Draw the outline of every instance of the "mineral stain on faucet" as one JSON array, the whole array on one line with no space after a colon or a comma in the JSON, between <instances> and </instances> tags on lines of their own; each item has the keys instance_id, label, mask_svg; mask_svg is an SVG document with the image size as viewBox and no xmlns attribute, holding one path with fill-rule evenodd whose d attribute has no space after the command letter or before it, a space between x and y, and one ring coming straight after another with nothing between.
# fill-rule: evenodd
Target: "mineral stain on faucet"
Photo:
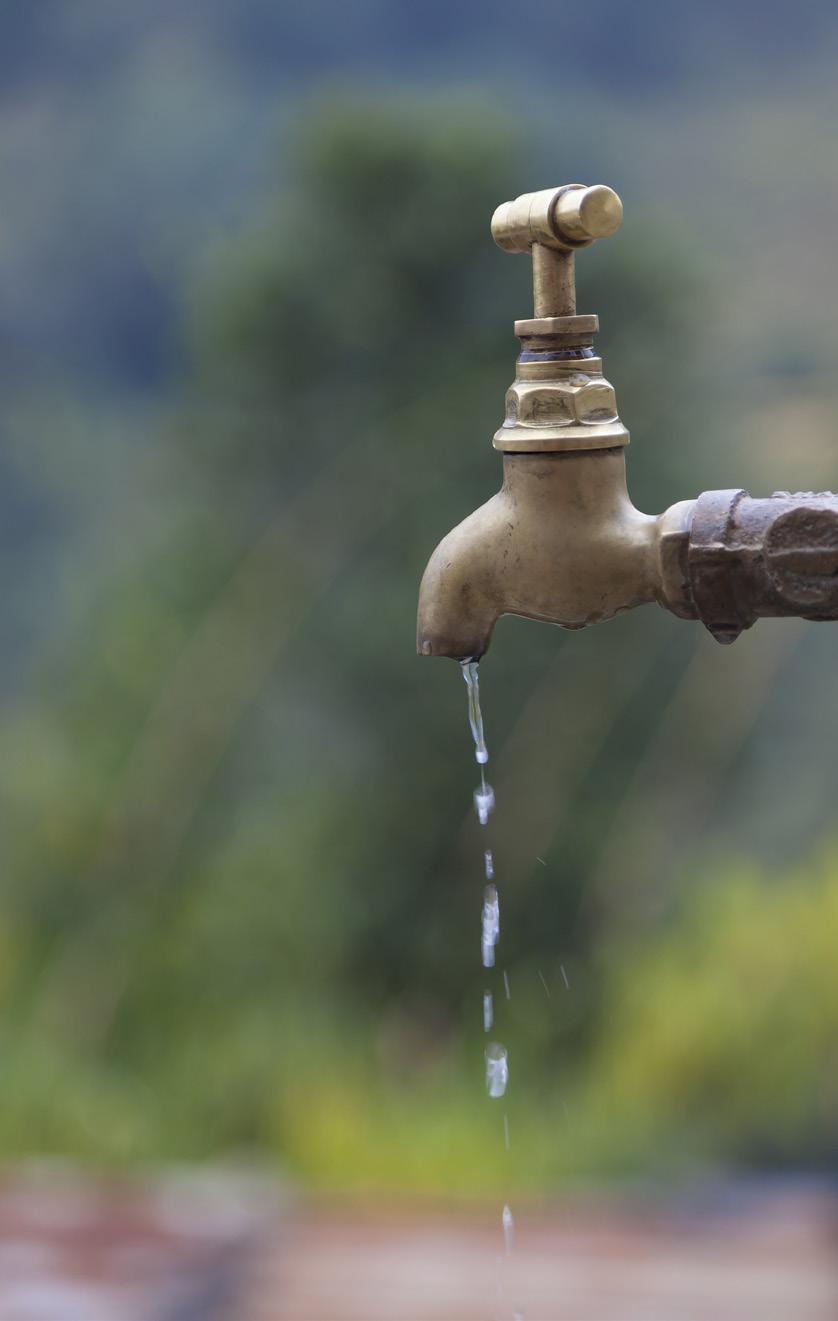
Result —
<instances>
[{"instance_id":1,"label":"mineral stain on faucet","mask_svg":"<svg viewBox=\"0 0 838 1321\"><path fill-rule=\"evenodd\" d=\"M430 558L420 589L417 635L418 652L474 663L487 651L497 619L508 613L577 630L654 601L681 619L701 621L720 643L730 643L762 616L798 616L812 620L838 620L838 497L830 492L779 492L757 499L740 489L712 491L674 504L658 517L639 512L631 502L626 486L625 449L630 437L619 417L614 392L592 347L598 318L576 313L574 262L576 251L616 232L623 218L620 198L609 187L572 184L525 195L498 207L492 219L492 237L507 252L530 252L533 265L534 317L514 323L521 345L515 380L506 395L505 417L492 442L503 455L502 489L449 533Z\"/></svg>"}]
</instances>

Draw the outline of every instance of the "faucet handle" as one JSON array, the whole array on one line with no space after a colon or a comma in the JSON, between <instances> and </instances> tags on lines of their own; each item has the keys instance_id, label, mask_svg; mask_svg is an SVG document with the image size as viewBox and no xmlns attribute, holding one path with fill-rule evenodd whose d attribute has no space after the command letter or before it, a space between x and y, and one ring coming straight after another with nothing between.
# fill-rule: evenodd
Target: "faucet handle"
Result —
<instances>
[{"instance_id":1,"label":"faucet handle","mask_svg":"<svg viewBox=\"0 0 838 1321\"><path fill-rule=\"evenodd\" d=\"M604 185L572 184L523 195L503 203L495 210L491 224L492 235L498 246L509 252L527 252L536 244L561 252L571 252L596 240L614 234L620 227L623 215L622 202L615 191Z\"/></svg>"},{"instance_id":2,"label":"faucet handle","mask_svg":"<svg viewBox=\"0 0 838 1321\"><path fill-rule=\"evenodd\" d=\"M491 230L496 243L507 252L530 252L533 260L534 309L537 320L574 317L576 310L575 271L574 252L616 232L622 223L623 207L618 194L605 185L568 184L560 187L522 195L499 206L492 217Z\"/></svg>"}]
</instances>

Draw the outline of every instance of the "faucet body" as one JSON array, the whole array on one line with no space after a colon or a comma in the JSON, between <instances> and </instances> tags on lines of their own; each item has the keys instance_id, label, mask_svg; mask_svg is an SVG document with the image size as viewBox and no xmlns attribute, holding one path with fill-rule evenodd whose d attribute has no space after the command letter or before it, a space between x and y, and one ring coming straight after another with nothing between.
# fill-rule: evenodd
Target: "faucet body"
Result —
<instances>
[{"instance_id":1,"label":"faucet body","mask_svg":"<svg viewBox=\"0 0 838 1321\"><path fill-rule=\"evenodd\" d=\"M625 450L629 437L618 416L614 394L592 349L596 317L575 315L574 250L615 231L623 211L612 190L571 185L506 202L493 217L493 234L502 248L533 252L536 318L515 323L522 346L515 382L507 393L505 418L492 443L503 452L503 483L499 492L449 533L432 554L421 585L416 644L421 654L477 659L487 650L496 619L507 613L579 629L652 601L684 619L700 620L721 643L731 642L760 616L796 615L811 619L838 619L838 497L830 493L780 493L758 500L739 490L715 491L675 504L658 517L641 513L632 504L626 487Z\"/></svg>"},{"instance_id":2,"label":"faucet body","mask_svg":"<svg viewBox=\"0 0 838 1321\"><path fill-rule=\"evenodd\" d=\"M634 509L627 492L623 449L618 447L594 451L504 454L504 482L499 492L450 533L439 545L426 569L420 594L419 647L425 654L478 657L485 652L496 620L503 614L515 614L576 629L611 618L621 612L657 598L657 520Z\"/></svg>"}]
</instances>

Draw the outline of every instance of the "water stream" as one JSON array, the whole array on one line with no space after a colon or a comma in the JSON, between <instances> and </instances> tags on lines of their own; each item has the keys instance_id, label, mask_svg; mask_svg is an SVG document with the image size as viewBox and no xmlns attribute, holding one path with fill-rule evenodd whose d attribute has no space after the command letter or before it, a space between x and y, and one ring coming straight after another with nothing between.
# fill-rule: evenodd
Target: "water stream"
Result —
<instances>
[{"instance_id":1,"label":"water stream","mask_svg":"<svg viewBox=\"0 0 838 1321\"><path fill-rule=\"evenodd\" d=\"M488 1033L492 1029L494 1017L493 1002L493 997L491 991L485 991L483 998L483 1013L484 1031Z\"/></svg>"},{"instance_id":2,"label":"water stream","mask_svg":"<svg viewBox=\"0 0 838 1321\"><path fill-rule=\"evenodd\" d=\"M468 660L461 663L464 677L468 691L468 717L475 748L475 759L479 765L483 766L489 761L489 756L485 741L479 689L479 665L477 661Z\"/></svg>"},{"instance_id":3,"label":"water stream","mask_svg":"<svg viewBox=\"0 0 838 1321\"><path fill-rule=\"evenodd\" d=\"M461 663L463 675L468 691L468 719L474 745L476 763L480 768L480 783L474 792L474 805L481 827L486 827L495 806L494 791L486 778L486 765L490 759L486 744L480 700L478 662L469 660ZM484 969L494 969L496 961L496 950L500 937L500 904L497 886L494 882L495 872L493 852L486 848L483 855L485 880L481 918L481 958ZM485 1080L488 1097L495 1101L505 1096L509 1082L509 1062L506 1047L498 1041L492 1039L485 1048ZM513 1215L509 1205L504 1204L501 1216L505 1252L508 1257L513 1248L515 1231ZM495 1023L494 997L490 989L483 993L483 1024L486 1035L493 1031ZM503 1139L507 1152L510 1146L508 1114L503 1112ZM506 1000L510 998L509 979L504 969L503 982ZM504 1293L499 1274L498 1284L499 1304ZM513 1314L514 1321L523 1321L523 1314L517 1310Z\"/></svg>"}]
</instances>

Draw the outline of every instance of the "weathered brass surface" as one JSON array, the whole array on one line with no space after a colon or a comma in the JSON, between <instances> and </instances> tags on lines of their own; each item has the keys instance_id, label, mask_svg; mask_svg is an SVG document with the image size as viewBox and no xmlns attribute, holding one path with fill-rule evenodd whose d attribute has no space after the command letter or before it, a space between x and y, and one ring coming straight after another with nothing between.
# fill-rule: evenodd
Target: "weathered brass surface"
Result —
<instances>
[{"instance_id":1,"label":"weathered brass surface","mask_svg":"<svg viewBox=\"0 0 838 1321\"><path fill-rule=\"evenodd\" d=\"M574 251L556 251L536 243L531 250L533 266L533 296L534 314L536 318L571 317L576 313L575 266Z\"/></svg>"},{"instance_id":2,"label":"weathered brass surface","mask_svg":"<svg viewBox=\"0 0 838 1321\"><path fill-rule=\"evenodd\" d=\"M574 250L617 231L623 214L618 195L603 186L572 185L522 196L497 208L492 221L492 236L505 251L533 253L534 317L515 323L522 347L515 380L507 393L505 418L492 443L503 452L504 475L501 490L448 534L431 557L420 587L417 644L420 653L461 658L482 656L500 615L515 614L577 630L654 600L682 619L701 620L720 642L730 642L762 616L796 615L815 620L838 620L838 496L828 492L779 493L757 500L740 490L714 491L675 504L657 518L635 509L626 489L625 450L629 435L618 417L615 396L592 349L597 317L576 315L573 269Z\"/></svg>"},{"instance_id":3,"label":"weathered brass surface","mask_svg":"<svg viewBox=\"0 0 838 1321\"><path fill-rule=\"evenodd\" d=\"M618 230L622 221L623 211L621 200L614 191L603 185L587 186L579 184L571 184L520 196L499 206L492 217L491 230L496 243L508 252L528 252L534 243L560 250L569 250L588 245L596 239L612 235Z\"/></svg>"},{"instance_id":4,"label":"weathered brass surface","mask_svg":"<svg viewBox=\"0 0 838 1321\"><path fill-rule=\"evenodd\" d=\"M617 448L596 452L505 455L502 490L457 527L438 546L427 567L420 592L418 643L422 653L459 657L482 655L488 646L494 624L501 614L516 614L576 629L605 620L644 602L655 600L659 580L656 520L635 510L626 491L624 450Z\"/></svg>"},{"instance_id":5,"label":"weathered brass surface","mask_svg":"<svg viewBox=\"0 0 838 1321\"><path fill-rule=\"evenodd\" d=\"M552 361L520 362L514 383L507 392L505 418L493 441L494 447L500 451L529 453L560 451L582 451L628 444L629 436L618 416L615 393L609 382L603 377L600 358L589 357Z\"/></svg>"}]
</instances>

